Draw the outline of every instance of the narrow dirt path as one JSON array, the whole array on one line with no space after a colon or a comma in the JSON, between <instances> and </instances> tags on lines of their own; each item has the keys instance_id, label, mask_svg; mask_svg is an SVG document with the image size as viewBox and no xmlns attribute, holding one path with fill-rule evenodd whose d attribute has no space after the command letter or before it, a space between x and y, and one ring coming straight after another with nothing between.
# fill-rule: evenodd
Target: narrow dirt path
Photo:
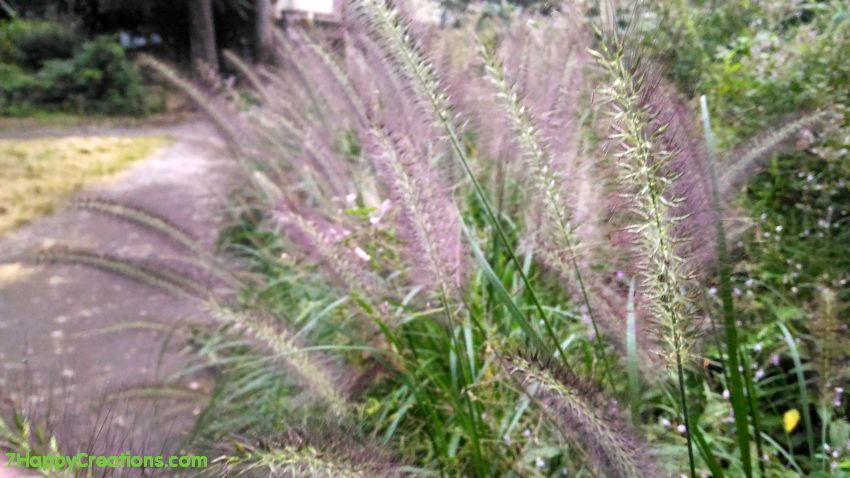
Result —
<instances>
[{"instance_id":1,"label":"narrow dirt path","mask_svg":"<svg viewBox=\"0 0 850 478\"><path fill-rule=\"evenodd\" d=\"M142 388L158 383L185 364L185 336L171 335L166 329L181 322L206 320L202 306L190 298L181 298L131 279L83 266L59 264L35 266L25 260L44 246L63 245L147 261L179 263L187 253L171 241L133 224L101 214L64 208L0 239L0 262L8 273L0 276L0 410L11 402L37 415L49 414L59 423L60 437L97 450L131 451L136 454L156 454L173 446L191 422L200 404L191 392L207 386L203 377L183 377L169 400ZM221 215L234 171L222 143L206 123L190 123L167 128L100 130L94 134L168 134L174 142L149 159L138 162L112 182L87 189L78 195L104 197L150 209L178 224L200 239L202 247L211 251L221 225Z\"/></svg>"}]
</instances>

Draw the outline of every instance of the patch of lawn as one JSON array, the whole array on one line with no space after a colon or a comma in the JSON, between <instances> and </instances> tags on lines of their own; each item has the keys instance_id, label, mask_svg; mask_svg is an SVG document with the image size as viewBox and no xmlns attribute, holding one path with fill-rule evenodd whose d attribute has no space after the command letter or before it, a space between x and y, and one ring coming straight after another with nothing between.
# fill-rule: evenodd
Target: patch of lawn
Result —
<instances>
[{"instance_id":1,"label":"patch of lawn","mask_svg":"<svg viewBox=\"0 0 850 478\"><path fill-rule=\"evenodd\" d=\"M162 126L176 124L186 120L188 115L179 111L135 117L129 116L83 115L55 112L38 111L26 116L0 116L0 134L9 137L26 137L26 132L34 130L59 132L76 128L106 128L156 126Z\"/></svg>"},{"instance_id":2,"label":"patch of lawn","mask_svg":"<svg viewBox=\"0 0 850 478\"><path fill-rule=\"evenodd\" d=\"M0 140L0 235L51 211L57 204L84 186L108 178L135 161L148 157L167 142L165 138L151 137L119 138L115 137L68 137L64 138L29 140Z\"/></svg>"}]
</instances>

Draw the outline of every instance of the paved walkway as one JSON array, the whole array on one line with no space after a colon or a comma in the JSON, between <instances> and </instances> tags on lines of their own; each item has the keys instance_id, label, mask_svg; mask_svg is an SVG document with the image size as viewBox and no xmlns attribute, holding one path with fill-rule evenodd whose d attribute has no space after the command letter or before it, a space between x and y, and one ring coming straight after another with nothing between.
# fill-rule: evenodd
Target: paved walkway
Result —
<instances>
[{"instance_id":1,"label":"paved walkway","mask_svg":"<svg viewBox=\"0 0 850 478\"><path fill-rule=\"evenodd\" d=\"M94 449L157 453L164 447L171 448L198 412L199 401L188 392L204 390L208 381L201 377L187 377L177 384L181 391L166 399L152 388L185 363L185 336L171 335L161 329L189 320L206 320L202 309L193 299L181 298L133 280L80 265L31 265L25 259L44 246L67 245L125 257L178 264L187 255L179 246L133 224L96 213L66 208L0 238L0 405L12 403L36 415L50 414L59 428L60 438ZM155 155L132 166L114 181L85 190L79 196L101 196L143 206L172 220L200 238L204 248L213 249L233 169L225 149L210 126L201 122L162 128L92 132L105 135L167 134L176 140Z\"/></svg>"}]
</instances>

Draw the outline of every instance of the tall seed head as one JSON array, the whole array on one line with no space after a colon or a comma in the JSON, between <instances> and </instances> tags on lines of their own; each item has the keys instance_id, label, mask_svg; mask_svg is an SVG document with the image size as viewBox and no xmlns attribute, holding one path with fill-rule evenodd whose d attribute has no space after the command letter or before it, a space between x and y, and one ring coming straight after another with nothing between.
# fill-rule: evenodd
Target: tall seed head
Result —
<instances>
[{"instance_id":1,"label":"tall seed head","mask_svg":"<svg viewBox=\"0 0 850 478\"><path fill-rule=\"evenodd\" d=\"M517 381L528 396L537 401L562 434L573 444L583 447L588 453L591 463L603 476L617 478L657 477L662 475L627 420L612 401L604 398L598 387L583 382L570 373L520 357L511 357L503 360L503 365L510 375Z\"/></svg>"}]
</instances>

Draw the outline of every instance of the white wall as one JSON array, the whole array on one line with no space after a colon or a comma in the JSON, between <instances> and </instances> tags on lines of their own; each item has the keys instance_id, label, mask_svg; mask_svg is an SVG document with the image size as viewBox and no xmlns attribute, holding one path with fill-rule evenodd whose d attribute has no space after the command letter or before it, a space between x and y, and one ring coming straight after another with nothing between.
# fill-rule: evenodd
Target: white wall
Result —
<instances>
[{"instance_id":1,"label":"white wall","mask_svg":"<svg viewBox=\"0 0 850 478\"><path fill-rule=\"evenodd\" d=\"M331 14L335 13L334 6L334 0L277 0L274 6L275 17L279 19L283 11L295 11L318 14Z\"/></svg>"}]
</instances>

